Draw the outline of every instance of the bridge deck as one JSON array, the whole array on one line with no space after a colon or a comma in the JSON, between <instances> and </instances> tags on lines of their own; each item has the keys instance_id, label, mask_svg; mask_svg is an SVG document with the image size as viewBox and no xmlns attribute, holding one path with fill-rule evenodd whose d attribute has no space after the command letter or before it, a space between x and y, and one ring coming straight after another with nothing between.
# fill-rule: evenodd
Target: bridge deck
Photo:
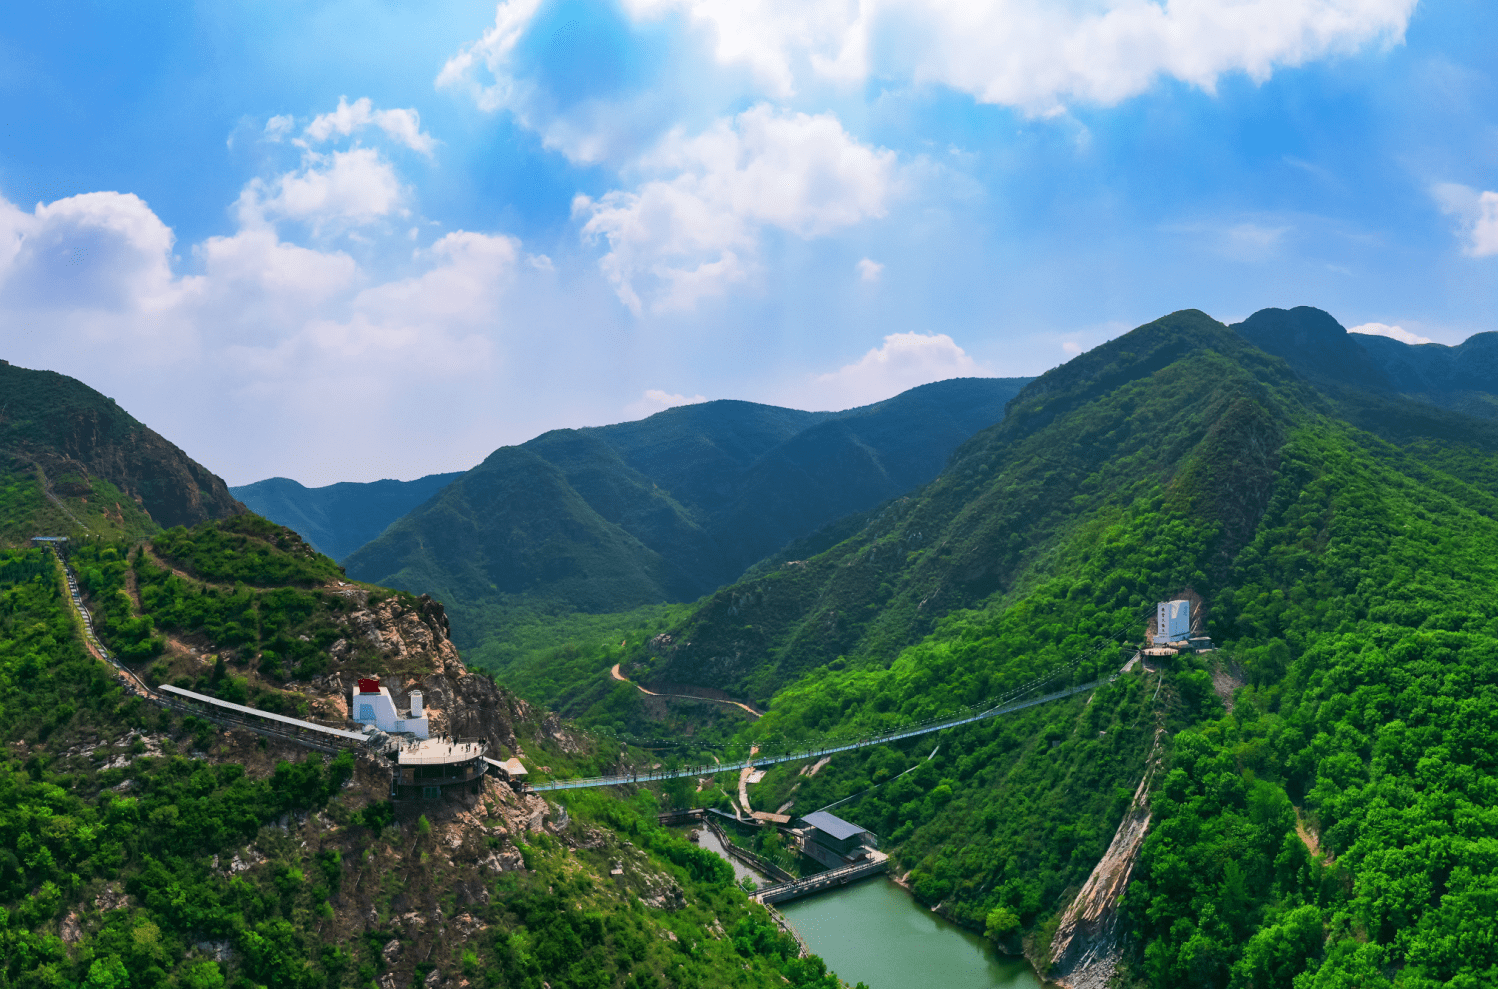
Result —
<instances>
[{"instance_id":1,"label":"bridge deck","mask_svg":"<svg viewBox=\"0 0 1498 989\"><path fill-rule=\"evenodd\" d=\"M552 781L530 785L529 789L534 792L553 791L669 780L684 777L701 777L726 772L738 772L747 766L764 766L793 761L811 760L841 752L890 743L992 718L1067 697L1093 689L1102 681L1094 681L1028 700L1003 704L983 712L870 735L854 741L773 756L755 756L743 762L702 765L682 769L635 772L602 777Z\"/></svg>"}]
</instances>

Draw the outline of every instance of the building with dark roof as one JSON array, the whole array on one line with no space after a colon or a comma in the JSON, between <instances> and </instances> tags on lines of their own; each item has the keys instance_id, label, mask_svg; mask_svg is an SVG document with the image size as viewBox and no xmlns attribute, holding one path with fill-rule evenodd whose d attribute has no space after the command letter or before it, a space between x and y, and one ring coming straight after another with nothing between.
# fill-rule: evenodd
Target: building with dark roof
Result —
<instances>
[{"instance_id":1,"label":"building with dark roof","mask_svg":"<svg viewBox=\"0 0 1498 989\"><path fill-rule=\"evenodd\" d=\"M878 846L878 836L864 828L823 811L818 811L801 818L801 826L791 832L798 837L798 844L803 853L831 869L865 860Z\"/></svg>"}]
</instances>

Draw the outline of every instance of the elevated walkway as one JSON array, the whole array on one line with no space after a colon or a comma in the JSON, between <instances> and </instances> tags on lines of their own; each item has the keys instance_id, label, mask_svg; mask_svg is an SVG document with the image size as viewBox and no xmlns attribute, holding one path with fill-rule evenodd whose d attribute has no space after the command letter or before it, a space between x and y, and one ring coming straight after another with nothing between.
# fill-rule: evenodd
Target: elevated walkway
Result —
<instances>
[{"instance_id":1,"label":"elevated walkway","mask_svg":"<svg viewBox=\"0 0 1498 989\"><path fill-rule=\"evenodd\" d=\"M1095 689L1103 681L1094 681L1027 700L1009 702L980 713L935 720L913 726L870 734L853 741L802 750L775 756L754 756L742 762L728 762L690 767L682 769L637 771L605 777L558 780L530 785L527 790L539 792L661 781L685 777L699 777L795 761L813 761L822 757L875 745L882 745L993 718Z\"/></svg>"},{"instance_id":2,"label":"elevated walkway","mask_svg":"<svg viewBox=\"0 0 1498 989\"><path fill-rule=\"evenodd\" d=\"M802 879L783 882L761 888L752 895L753 899L767 905L788 901L846 885L867 877L884 873L888 867L888 855L875 851L868 861L820 873Z\"/></svg>"},{"instance_id":3,"label":"elevated walkway","mask_svg":"<svg viewBox=\"0 0 1498 989\"><path fill-rule=\"evenodd\" d=\"M282 738L307 746L332 752L366 743L369 735L326 726L237 704L169 685L162 685L157 688L168 705L226 726L249 728L259 733Z\"/></svg>"}]
</instances>

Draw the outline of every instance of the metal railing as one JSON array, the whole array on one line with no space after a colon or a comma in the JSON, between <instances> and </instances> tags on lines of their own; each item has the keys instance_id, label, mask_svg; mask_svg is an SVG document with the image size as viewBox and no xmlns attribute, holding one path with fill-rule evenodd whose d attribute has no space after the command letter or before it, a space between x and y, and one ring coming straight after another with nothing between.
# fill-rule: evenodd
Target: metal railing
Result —
<instances>
[{"instance_id":1,"label":"metal railing","mask_svg":"<svg viewBox=\"0 0 1498 989\"><path fill-rule=\"evenodd\" d=\"M558 780L530 785L528 790L540 792L662 781L692 776L700 777L727 772L738 772L747 767L759 767L795 761L813 760L828 755L894 742L985 720L1043 704L1094 689L1103 681L1093 681L1028 700L1007 703L978 714L930 721L913 726L876 733L848 742L771 756L753 756L741 762L703 765L680 769L636 771L608 776L567 780Z\"/></svg>"}]
</instances>

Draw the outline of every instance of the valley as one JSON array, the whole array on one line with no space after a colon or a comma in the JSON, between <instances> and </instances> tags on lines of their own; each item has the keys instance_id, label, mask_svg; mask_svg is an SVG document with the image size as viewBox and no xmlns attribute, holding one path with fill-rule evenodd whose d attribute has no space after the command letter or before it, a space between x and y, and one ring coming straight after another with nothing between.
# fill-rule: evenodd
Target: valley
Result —
<instances>
[{"instance_id":1,"label":"valley","mask_svg":"<svg viewBox=\"0 0 1498 989\"><path fill-rule=\"evenodd\" d=\"M293 528L245 510L225 485L81 383L11 367L0 454L12 458L0 570L0 703L8 718L0 884L6 985L219 985L770 986L835 989L857 921L829 905L827 960L805 952L718 856L668 823L711 814L742 853L804 881L861 854L812 845L817 820L859 835L943 938L976 938L1063 986L1284 987L1479 985L1494 969L1489 850L1497 663L1498 427L1478 410L1492 386L1467 350L1410 363L1382 343L1367 348L1319 310L1265 310L1232 327L1189 309L1143 325L1033 380L934 385L858 411L815 415L741 403L703 403L618 427L553 433L416 488L338 493L404 512L337 564ZM1191 610L1179 644L1155 642L1158 603L1181 599ZM464 754L461 772L417 769L423 735ZM824 895L830 905L880 900L883 878ZM813 897L785 906L815 952ZM361 697L388 697L392 721L372 730ZM38 525L68 542L33 548ZM984 978L1026 979L999 962Z\"/></svg>"}]
</instances>

